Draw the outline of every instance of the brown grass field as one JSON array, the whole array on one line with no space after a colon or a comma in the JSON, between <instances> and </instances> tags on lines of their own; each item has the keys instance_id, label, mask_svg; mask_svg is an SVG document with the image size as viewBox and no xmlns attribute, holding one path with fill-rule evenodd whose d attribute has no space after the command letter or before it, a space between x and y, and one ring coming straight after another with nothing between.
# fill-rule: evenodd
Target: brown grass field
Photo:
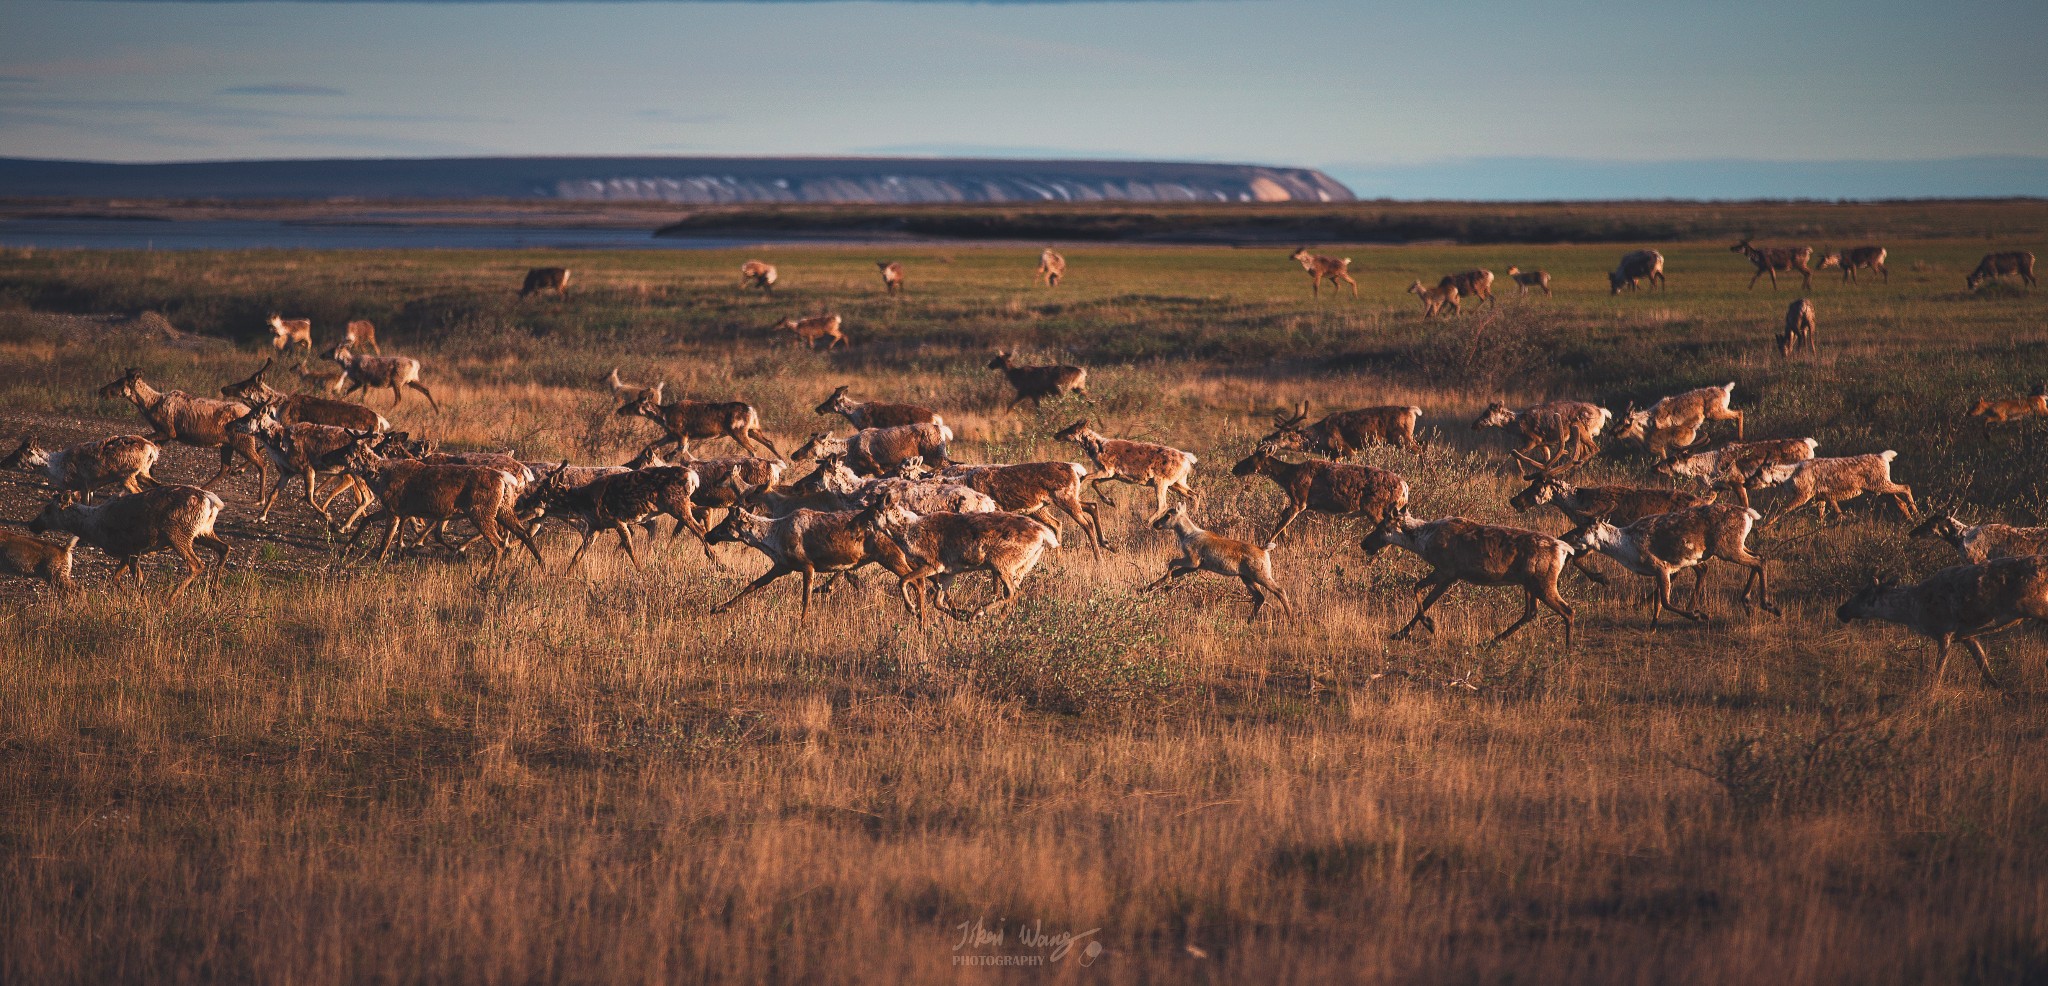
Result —
<instances>
[{"instance_id":1,"label":"brown grass field","mask_svg":"<svg viewBox=\"0 0 2048 986\"><path fill-rule=\"evenodd\" d=\"M1515 590L1459 587L1436 609L1439 633L1391 643L1425 565L1398 550L1367 564L1356 523L1304 517L1273 556L1300 616L1248 623L1241 588L1211 575L1166 594L1138 594L1175 551L1124 487L1104 513L1118 553L1093 560L1074 528L1006 615L917 627L880 573L825 597L800 628L792 579L717 617L706 612L766 566L753 552L663 540L643 573L601 540L573 576L510 561L502 575L435 548L379 564L339 553L303 503L258 526L247 476L222 482L233 561L218 585L170 604L167 555L151 560L151 592L112 589L107 559L81 547L82 594L64 599L18 577L0 581L0 982L1019 982L2011 983L2048 981L2048 643L2038 626L1988 638L2003 688L1983 686L1965 654L1930 686L1927 644L1895 626L1839 624L1834 608L1876 569L1920 576L1954 562L1947 545L1907 539L1898 513L1857 501L1841 525L1798 516L1758 535L1783 617L1745 612L1729 567L1709 581L1711 620L1650 628L1642 579L1561 583L1581 622L1570 654L1549 616L1499 646L1484 642L1521 611ZM1820 356L1780 360L1771 339L1798 286L1744 290L1751 268L1722 241L1666 244L1669 291L1609 297L1603 276L1623 246L1318 247L1353 259L1362 297L1315 297L1285 249L1073 247L1060 289L1033 288L1036 245L595 254L14 252L0 259L0 443L146 431L130 408L93 395L129 365L161 385L207 394L257 365L268 313L310 317L323 346L349 317L375 320L386 350L420 357L445 413L409 398L393 421L449 445L587 462L620 462L655 434L611 413L608 369L690 396L750 400L783 450L831 424L809 410L830 390L932 404L956 427L963 462L1081 457L1048 437L1083 408L1007 413L991 349L1088 365L1102 430L1194 451L1206 527L1263 539L1280 504L1271 482L1228 475L1280 406L1422 405L1427 451L1365 454L1411 481L1415 512L1565 530L1555 511L1516 516L1503 438L1468 427L1488 399L1591 398L1612 407L1732 379L1753 438L1814 436L1827 456L1897 449L1896 478L1971 522L2048 523L2048 420L1983 436L1961 414L1978 395L2014 396L2048 375L2043 293L2003 283L1965 292L1962 278L1986 250L2048 247L2036 239L1891 238L1891 284L1816 276ZM1557 296L1521 298L1427 322L1403 287L1468 266L1551 270ZM854 347L828 356L764 331L785 313L841 312ZM524 268L552 262L577 269L567 300L514 298ZM0 481L0 521L25 522L47 495L24 473ZM784 273L773 299L738 290L738 264L758 254ZM1660 483L1641 456L1621 452L1584 470L1593 477ZM213 452L171 447L158 476L197 481ZM908 294L883 298L874 260L904 262ZM556 526L542 541L554 569L575 543Z\"/></svg>"}]
</instances>

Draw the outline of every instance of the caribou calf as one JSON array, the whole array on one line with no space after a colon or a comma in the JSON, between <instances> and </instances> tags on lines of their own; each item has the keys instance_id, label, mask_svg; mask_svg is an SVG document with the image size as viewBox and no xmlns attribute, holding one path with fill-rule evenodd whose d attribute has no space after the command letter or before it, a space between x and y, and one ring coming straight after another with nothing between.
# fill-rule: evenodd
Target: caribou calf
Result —
<instances>
[{"instance_id":1,"label":"caribou calf","mask_svg":"<svg viewBox=\"0 0 2048 986\"><path fill-rule=\"evenodd\" d=\"M1996 523L1968 526L1949 514L1937 514L1913 529L1909 536L1914 538L1935 537L1948 542L1966 563L1977 564L1998 558L2048 554L2048 527L2018 527Z\"/></svg>"},{"instance_id":2,"label":"caribou calf","mask_svg":"<svg viewBox=\"0 0 2048 986\"><path fill-rule=\"evenodd\" d=\"M58 492L78 492L89 498L92 491L117 482L129 493L139 492L146 486L160 485L150 473L161 455L161 448L149 439L134 435L120 435L81 443L53 451L42 449L32 438L25 438L15 451L0 461L0 467L42 471Z\"/></svg>"},{"instance_id":3,"label":"caribou calf","mask_svg":"<svg viewBox=\"0 0 2048 986\"><path fill-rule=\"evenodd\" d=\"M1816 323L1814 305L1807 299L1797 299L1788 306L1784 320L1784 330L1777 338L1781 356L1788 358L1801 346L1817 356L1815 337Z\"/></svg>"},{"instance_id":4,"label":"caribou calf","mask_svg":"<svg viewBox=\"0 0 2048 986\"><path fill-rule=\"evenodd\" d=\"M689 454L691 441L728 437L749 454L753 454L756 440L778 459L782 455L761 430L758 411L744 402L709 402L684 399L664 403L665 380L637 398L622 405L614 412L617 417L643 417L661 426L665 434L643 448L642 455L666 445L677 444L685 455Z\"/></svg>"},{"instance_id":5,"label":"caribou calf","mask_svg":"<svg viewBox=\"0 0 2048 986\"><path fill-rule=\"evenodd\" d=\"M1054 440L1071 441L1081 446L1096 467L1081 481L1092 488L1101 501L1111 506L1118 505L1101 485L1112 481L1151 486L1156 490L1156 509L1147 522L1156 522L1167 513L1168 490L1173 490L1199 505L1199 498L1188 482L1197 463L1197 456L1162 444L1108 438L1088 427L1085 418L1054 434Z\"/></svg>"},{"instance_id":6,"label":"caribou calf","mask_svg":"<svg viewBox=\"0 0 2048 986\"><path fill-rule=\"evenodd\" d=\"M1436 315L1447 307L1451 315L1459 314L1459 290L1454 284L1441 284L1435 288L1426 288L1419 279L1411 284L1407 292L1419 296L1423 309L1423 317L1428 318Z\"/></svg>"},{"instance_id":7,"label":"caribou calf","mask_svg":"<svg viewBox=\"0 0 2048 986\"><path fill-rule=\"evenodd\" d=\"M1078 394L1084 401L1093 402L1086 390L1086 370L1080 367L1062 364L1026 365L1014 363L1008 351L999 351L986 367L1001 370L1016 394L1006 407L1006 412L1028 398L1037 407L1041 407L1045 398L1058 399L1068 393Z\"/></svg>"},{"instance_id":8,"label":"caribou calf","mask_svg":"<svg viewBox=\"0 0 2048 986\"><path fill-rule=\"evenodd\" d=\"M809 349L815 349L820 339L827 340L826 347L828 351L850 343L841 328L842 320L836 313L802 318L786 317L771 327L771 331L789 330L804 341Z\"/></svg>"},{"instance_id":9,"label":"caribou calf","mask_svg":"<svg viewBox=\"0 0 2048 986\"><path fill-rule=\"evenodd\" d=\"M1145 591L1154 591L1186 575L1204 571L1240 579L1253 600L1249 621L1256 621L1269 591L1285 612L1291 614L1292 608L1283 591L1272 579L1270 552L1248 542L1212 533L1201 528L1189 517L1185 504L1176 504L1152 522L1154 529L1171 529L1177 534L1182 554L1169 562L1167 573L1145 587Z\"/></svg>"},{"instance_id":10,"label":"caribou calf","mask_svg":"<svg viewBox=\"0 0 2048 986\"><path fill-rule=\"evenodd\" d=\"M403 402L403 388L419 391L428 401L437 414L439 404L431 392L421 381L421 365L418 360L400 356L388 357L355 355L344 343L331 348L324 356L342 369L345 382L345 395L374 388L389 388L394 396L394 408Z\"/></svg>"},{"instance_id":11,"label":"caribou calf","mask_svg":"<svg viewBox=\"0 0 2048 986\"><path fill-rule=\"evenodd\" d=\"M2037 383L2026 398L1980 399L1972 407L1968 415L1979 420L1985 435L1989 436L1992 425L2024 420L2031 417L2048 417L2048 384Z\"/></svg>"},{"instance_id":12,"label":"caribou calf","mask_svg":"<svg viewBox=\"0 0 2048 986\"><path fill-rule=\"evenodd\" d=\"M1806 438L1762 441L1732 444L1718 450L1687 454L1674 454L1656 465L1656 470L1663 475L1697 479L1707 489L1726 488L1734 491L1743 507L1749 506L1749 490L1781 482L1786 473L1772 474L1777 478L1765 478L1765 472L1773 467L1789 467L1812 459L1819 444L1817 440Z\"/></svg>"},{"instance_id":13,"label":"caribou calf","mask_svg":"<svg viewBox=\"0 0 2048 986\"><path fill-rule=\"evenodd\" d=\"M1546 271L1540 270L1524 272L1515 266L1509 266L1505 272L1518 286L1518 295L1526 295L1531 288L1538 288L1547 296L1551 295L1550 283L1551 277Z\"/></svg>"},{"instance_id":14,"label":"caribou calf","mask_svg":"<svg viewBox=\"0 0 2048 986\"><path fill-rule=\"evenodd\" d=\"M70 535L60 544L0 529L0 571L28 577L41 577L55 590L69 592L76 588L72 576L75 548L81 539L76 535Z\"/></svg>"},{"instance_id":15,"label":"caribou calf","mask_svg":"<svg viewBox=\"0 0 2048 986\"><path fill-rule=\"evenodd\" d=\"M760 516L738 506L707 534L707 543L743 543L767 556L772 567L727 601L711 608L713 614L725 613L746 597L792 572L801 576L800 622L806 620L817 573L849 573L868 564L878 564L901 579L911 579L915 570L900 547L877 528L877 510L820 511L801 508L781 517ZM905 608L914 614L919 611L905 595Z\"/></svg>"},{"instance_id":16,"label":"caribou calf","mask_svg":"<svg viewBox=\"0 0 2048 986\"><path fill-rule=\"evenodd\" d=\"M1885 264L1887 250L1880 246L1863 246L1844 251L1826 251L1817 265L1818 269L1840 268L1844 284L1856 281L1856 270L1869 269L1881 276L1884 282L1888 284L1888 269Z\"/></svg>"},{"instance_id":17,"label":"caribou calf","mask_svg":"<svg viewBox=\"0 0 2048 986\"><path fill-rule=\"evenodd\" d=\"M1319 297L1320 285L1324 279L1330 280L1334 291L1339 280L1349 285L1353 297L1357 298L1357 283L1347 271L1352 258L1334 258L1311 254L1306 247L1300 247L1289 258L1299 263L1312 279L1312 294Z\"/></svg>"},{"instance_id":18,"label":"caribou calf","mask_svg":"<svg viewBox=\"0 0 2048 986\"><path fill-rule=\"evenodd\" d=\"M816 433L790 455L794 461L820 460L839 455L857 475L870 476L894 473L907 463L920 462L935 469L941 469L948 465L947 448L953 437L951 429L945 425L928 423L859 430L843 440L828 433Z\"/></svg>"}]
</instances>

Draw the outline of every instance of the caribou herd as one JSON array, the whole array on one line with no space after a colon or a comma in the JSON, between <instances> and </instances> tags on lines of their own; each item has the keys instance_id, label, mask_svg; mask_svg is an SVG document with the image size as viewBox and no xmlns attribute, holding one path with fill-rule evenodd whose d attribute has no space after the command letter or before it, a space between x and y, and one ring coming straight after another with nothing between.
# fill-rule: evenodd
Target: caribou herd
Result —
<instances>
[{"instance_id":1,"label":"caribou herd","mask_svg":"<svg viewBox=\"0 0 2048 986\"><path fill-rule=\"evenodd\" d=\"M524 461L510 454L442 451L346 397L389 388L395 408L412 389L440 410L417 359L380 353L372 324L353 321L322 357L340 371L331 381L299 364L298 377L329 396L278 391L265 380L273 359L213 397L160 389L133 368L99 389L102 399L129 401L149 430L48 449L29 436L0 465L41 475L55 495L27 527L64 536L56 542L0 529L0 570L42 579L69 593L76 545L92 545L142 582L141 558L171 550L186 567L172 599L205 574L224 570L232 548L214 530L228 503L212 487L253 465L258 523L266 522L292 480L337 534L383 528L377 558L430 538L458 552L481 543L496 573L508 548L522 548L545 570L535 535L546 520L574 527L582 537L566 571L607 531L637 568L647 564L635 536L666 518L703 545L738 544L764 555L771 567L711 612L722 613L788 574L801 578L799 618L808 618L813 595L871 565L895 576L904 611L921 624L933 610L967 621L1010 604L1074 523L1094 553L1112 552L1097 505L1115 507L1109 483L1151 488L1147 524L1177 540L1178 550L1149 591L1203 571L1239 579L1258 622L1269 598L1288 619L1300 614L1274 570L1282 535L1304 514L1356 519L1367 559L1397 546L1430 566L1414 585L1415 611L1394 637L1436 628L1429 612L1454 584L1516 587L1524 612L1493 639L1506 638L1550 610L1571 647L1576 611L1559 586L1568 569L1604 584L1596 556L1653 581L1652 626L1665 611L1700 621L1708 562L1718 560L1746 571L1742 603L1775 615L1768 560L1751 538L1809 504L1825 517L1858 497L1885 497L1921 536L1948 541L1962 560L1913 586L1876 578L1840 606L1838 617L1899 622L1937 643L1936 681L1954 641L1968 645L1989 683L1995 681L1979 636L2024 620L2048 620L2048 529L1969 524L1944 513L1923 518L1911 488L1892 479L1895 450L1824 458L1810 436L1749 440L1731 381L1616 411L1591 401L1559 400L1517 409L1497 400L1478 412L1470 428L1508 433L1507 460L1529 484L1507 501L1518 513L1554 506L1573 527L1564 535L1410 512L1411 484L1395 470L1351 460L1373 446L1421 454L1423 407L1395 405L1338 410L1310 423L1307 403L1275 415L1270 428L1229 471L1242 482L1265 476L1285 498L1262 544L1202 528L1196 456L1165 444L1113 436L1087 414L1050 434L1087 460L968 464L952 458L953 430L934 407L855 398L841 385L812 410L850 423L852 433L815 432L783 456L752 403L688 399L611 374L600 383L614 399L614 416L648 422L660 432L620 466ZM1024 401L1094 404L1082 366L1022 363L1004 350L986 363L1014 392L1005 413ZM1574 484L1573 473L1611 448L1640 449L1657 473L1691 487ZM1493 302L1491 272L1473 269L1411 286L1431 312ZM218 450L219 467L199 486L162 483L152 473L169 443ZM1752 280L1796 271L1810 285L1812 250L1756 247L1746 239L1731 248L1756 265ZM1968 412L1985 427L2048 415L2048 387L2024 398L1984 399ZM1664 257L1647 249L1626 254L1610 276L1611 292L1664 285ZM777 327L829 351L846 343L838 316L786 320ZM1826 252L1818 266L1888 276L1881 246ZM1812 347L1813 307L1803 299L1787 310L1781 352ZM1356 287L1347 260L1315 256L1305 248L1292 255L1314 279ZM2012 273L2033 284L2031 253L1989 254L1968 282ZM993 576L992 600L972 610L952 602L955 579L978 570ZM314 349L310 322L270 317L273 350ZM567 292L569 270L543 267L528 273L520 295ZM742 284L767 293L780 279L774 266L748 261ZM1056 288L1068 265L1049 247L1040 257L1039 283ZM1552 289L1549 273L1508 268L1520 291ZM704 459L691 444L727 439L744 455ZM903 291L902 265L879 263L887 294ZM1695 580L1684 607L1673 600L1672 579L1690 569ZM1768 518L1750 498L1771 487L1785 490ZM345 493L354 507L338 522L330 508ZM467 541L450 542L451 522L467 522ZM1708 434L1725 427L1730 440L1715 448Z\"/></svg>"}]
</instances>

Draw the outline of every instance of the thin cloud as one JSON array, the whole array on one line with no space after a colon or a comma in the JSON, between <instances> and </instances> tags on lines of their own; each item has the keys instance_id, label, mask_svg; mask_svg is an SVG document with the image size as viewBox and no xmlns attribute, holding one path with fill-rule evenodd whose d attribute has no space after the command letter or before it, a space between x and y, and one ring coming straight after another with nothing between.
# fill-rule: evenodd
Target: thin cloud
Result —
<instances>
[{"instance_id":1,"label":"thin cloud","mask_svg":"<svg viewBox=\"0 0 2048 986\"><path fill-rule=\"evenodd\" d=\"M226 95L322 96L342 96L347 94L342 90L327 86L289 83L269 83L235 86L219 90L219 94Z\"/></svg>"}]
</instances>

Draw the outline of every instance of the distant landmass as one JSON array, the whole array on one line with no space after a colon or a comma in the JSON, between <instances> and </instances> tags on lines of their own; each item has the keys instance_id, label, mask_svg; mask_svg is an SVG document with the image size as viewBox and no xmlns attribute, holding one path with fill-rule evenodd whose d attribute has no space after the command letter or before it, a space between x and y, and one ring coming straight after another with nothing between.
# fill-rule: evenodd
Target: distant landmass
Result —
<instances>
[{"instance_id":1,"label":"distant landmass","mask_svg":"<svg viewBox=\"0 0 2048 986\"><path fill-rule=\"evenodd\" d=\"M1314 169L1198 163L887 158L500 157L488 158L275 160L137 164L0 158L0 196L19 198L100 198L333 201L342 200L542 200L596 202L658 202L688 205L1132 202L1146 203L1351 202L1355 196L1345 185Z\"/></svg>"}]
</instances>

